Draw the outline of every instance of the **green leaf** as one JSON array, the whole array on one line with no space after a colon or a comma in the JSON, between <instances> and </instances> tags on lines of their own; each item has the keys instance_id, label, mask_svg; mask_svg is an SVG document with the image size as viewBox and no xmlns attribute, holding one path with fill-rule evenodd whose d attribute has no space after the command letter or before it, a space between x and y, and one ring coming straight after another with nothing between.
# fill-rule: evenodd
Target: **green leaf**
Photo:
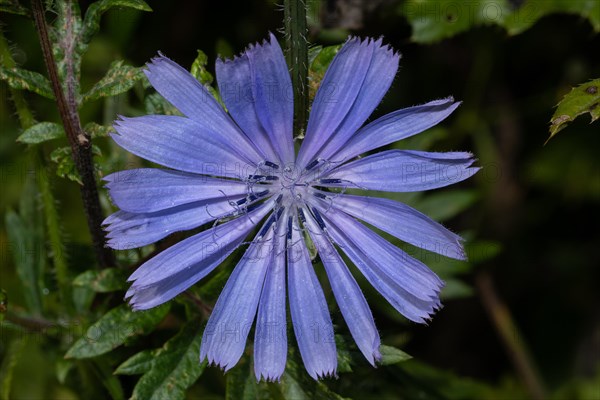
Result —
<instances>
[{"instance_id":1,"label":"green leaf","mask_svg":"<svg viewBox=\"0 0 600 400\"><path fill-rule=\"evenodd\" d=\"M36 72L18 68L6 68L0 67L0 81L5 81L11 88L19 90L27 90L33 92L50 99L54 99L50 81L44 76Z\"/></svg>"},{"instance_id":2,"label":"green leaf","mask_svg":"<svg viewBox=\"0 0 600 400\"><path fill-rule=\"evenodd\" d=\"M101 125L93 122L90 122L83 127L84 131L88 133L93 139L97 138L108 137L110 133L114 132L114 127L110 126Z\"/></svg>"},{"instance_id":3,"label":"green leaf","mask_svg":"<svg viewBox=\"0 0 600 400\"><path fill-rule=\"evenodd\" d=\"M190 72L198 81L204 85L208 85L212 84L213 80L213 76L207 71L206 66L208 62L208 58L204 52L200 50L197 50L197 56L192 64Z\"/></svg>"},{"instance_id":4,"label":"green leaf","mask_svg":"<svg viewBox=\"0 0 600 400\"><path fill-rule=\"evenodd\" d=\"M141 68L134 67L127 65L123 65L122 59L112 62L106 75L90 89L87 93L83 95L82 103L98 99L102 97L113 96L126 92L134 86L138 80L142 79L144 75Z\"/></svg>"},{"instance_id":5,"label":"green leaf","mask_svg":"<svg viewBox=\"0 0 600 400\"><path fill-rule=\"evenodd\" d=\"M321 47L315 55L316 49L309 53L309 60L312 59L309 70L309 79L308 83L309 91L309 101L312 102L312 101L329 65L342 46L343 45L337 45L333 46Z\"/></svg>"},{"instance_id":6,"label":"green leaf","mask_svg":"<svg viewBox=\"0 0 600 400\"><path fill-rule=\"evenodd\" d=\"M18 337L8 343L3 337L3 358L0 367L0 399L7 399L11 398L10 394L15 368L20 360L23 356L27 341L27 337Z\"/></svg>"},{"instance_id":7,"label":"green leaf","mask_svg":"<svg viewBox=\"0 0 600 400\"><path fill-rule=\"evenodd\" d=\"M82 182L71 155L71 151L70 147L59 147L54 150L50 155L50 159L57 164L57 168L56 172L58 176L74 181L82 185ZM101 151L99 147L92 145L92 154L96 156L101 156Z\"/></svg>"},{"instance_id":8,"label":"green leaf","mask_svg":"<svg viewBox=\"0 0 600 400\"><path fill-rule=\"evenodd\" d=\"M388 365L395 364L406 361L412 358L411 356L401 350L394 347L385 345L380 345L380 351L382 358L380 364L383 365Z\"/></svg>"},{"instance_id":9,"label":"green leaf","mask_svg":"<svg viewBox=\"0 0 600 400\"><path fill-rule=\"evenodd\" d=\"M352 366L356 361L354 357L356 352L352 351L350 348L354 343L351 338L339 334L335 334L335 338L337 354L337 362L338 360L337 372L340 373L352 372Z\"/></svg>"},{"instance_id":10,"label":"green leaf","mask_svg":"<svg viewBox=\"0 0 600 400\"><path fill-rule=\"evenodd\" d=\"M23 292L28 308L32 313L40 315L42 311L42 298L43 276L46 256L43 229L43 221L38 202L39 195L33 178L28 176L21 199L19 214L9 210L5 217L9 245L16 267L16 271L23 288Z\"/></svg>"},{"instance_id":11,"label":"green leaf","mask_svg":"<svg viewBox=\"0 0 600 400\"><path fill-rule=\"evenodd\" d=\"M513 6L514 2L506 0L484 0L476 2L458 2L451 0L409 0L401 4L399 12L407 18L412 27L412 41L420 43L431 43L450 37L478 26L497 25L505 28L510 35L518 34L529 28L542 17L556 13L566 13L575 14L588 19L596 31L600 31L600 3L596 0L527 0L518 7Z\"/></svg>"},{"instance_id":12,"label":"green leaf","mask_svg":"<svg viewBox=\"0 0 600 400\"><path fill-rule=\"evenodd\" d=\"M158 349L153 350L145 350L141 352L134 355L118 366L114 373L122 375L136 375L143 374L147 372L152 368L152 364L157 353Z\"/></svg>"},{"instance_id":13,"label":"green leaf","mask_svg":"<svg viewBox=\"0 0 600 400\"><path fill-rule=\"evenodd\" d=\"M312 60L309 71L314 74L324 75L327 69L335 56L339 51L343 45L333 45L335 46L317 47L318 51L315 55L314 51L309 52L309 59L313 59Z\"/></svg>"},{"instance_id":14,"label":"green leaf","mask_svg":"<svg viewBox=\"0 0 600 400\"><path fill-rule=\"evenodd\" d=\"M108 268L101 270L89 270L77 276L73 281L73 285L77 287L84 287L89 288L95 292L100 293L112 292L122 290L126 288L126 280L129 273L123 269L117 268Z\"/></svg>"},{"instance_id":15,"label":"green leaf","mask_svg":"<svg viewBox=\"0 0 600 400\"><path fill-rule=\"evenodd\" d=\"M414 205L417 209L436 221L445 221L457 215L472 206L478 198L478 193L474 190L452 190L431 194L425 197Z\"/></svg>"},{"instance_id":16,"label":"green leaf","mask_svg":"<svg viewBox=\"0 0 600 400\"><path fill-rule=\"evenodd\" d=\"M247 358L243 358L236 366L226 373L226 393L225 400L253 400L258 398L258 385L254 374L250 367L250 363L248 362Z\"/></svg>"},{"instance_id":17,"label":"green leaf","mask_svg":"<svg viewBox=\"0 0 600 400\"><path fill-rule=\"evenodd\" d=\"M82 43L88 43L94 35L98 32L100 25L100 20L103 13L113 7L126 7L143 11L153 11L148 4L142 0L101 0L93 3L88 7L84 18L81 36Z\"/></svg>"},{"instance_id":18,"label":"green leaf","mask_svg":"<svg viewBox=\"0 0 600 400\"><path fill-rule=\"evenodd\" d=\"M200 50L197 50L198 55L192 64L190 72L212 95L214 98L222 104L220 97L217 91L211 86L214 80L213 76L206 68L208 62L208 58L205 53Z\"/></svg>"},{"instance_id":19,"label":"green leaf","mask_svg":"<svg viewBox=\"0 0 600 400\"><path fill-rule=\"evenodd\" d=\"M106 389L112 400L124 400L125 396L121 384L120 380L112 372L112 368L105 358L97 358L99 359L92 360L90 364L92 364L94 373L98 379L103 385Z\"/></svg>"},{"instance_id":20,"label":"green leaf","mask_svg":"<svg viewBox=\"0 0 600 400\"><path fill-rule=\"evenodd\" d=\"M600 31L600 3L596 0L526 0L519 8L510 12L504 21L504 25L510 35L518 34L533 26L538 20L548 15L558 13L573 14L589 20L593 28L596 32Z\"/></svg>"},{"instance_id":21,"label":"green leaf","mask_svg":"<svg viewBox=\"0 0 600 400\"><path fill-rule=\"evenodd\" d=\"M80 359L94 357L108 352L137 336L145 335L152 331L159 322L161 322L167 313L169 308L168 304L144 311L132 311L128 304L123 304L111 310L98 321L88 328L85 335L81 338L70 348L65 356L67 358L75 358Z\"/></svg>"},{"instance_id":22,"label":"green leaf","mask_svg":"<svg viewBox=\"0 0 600 400\"><path fill-rule=\"evenodd\" d=\"M560 131L566 127L569 123L579 116L588 113L591 115L591 122L596 121L600 116L600 78L575 87L567 94L563 98L559 103L555 112L551 120L550 131L550 136L548 140L555 136Z\"/></svg>"},{"instance_id":23,"label":"green leaf","mask_svg":"<svg viewBox=\"0 0 600 400\"><path fill-rule=\"evenodd\" d=\"M55 372L58 382L64 385L67 379L69 372L75 367L75 363L72 360L58 359L55 364Z\"/></svg>"},{"instance_id":24,"label":"green leaf","mask_svg":"<svg viewBox=\"0 0 600 400\"><path fill-rule=\"evenodd\" d=\"M474 264L480 263L486 261L495 257L502 251L502 245L500 242L488 240L474 240L476 241L469 242L465 248L467 256L469 263Z\"/></svg>"},{"instance_id":25,"label":"green leaf","mask_svg":"<svg viewBox=\"0 0 600 400\"><path fill-rule=\"evenodd\" d=\"M15 0L0 0L0 12L4 12L12 14L27 16L30 16L29 10L22 6Z\"/></svg>"},{"instance_id":26,"label":"green leaf","mask_svg":"<svg viewBox=\"0 0 600 400\"><path fill-rule=\"evenodd\" d=\"M458 279L451 278L445 280L445 285L440 293L440 297L444 300L463 298L472 296L474 292L472 287L462 281Z\"/></svg>"},{"instance_id":27,"label":"green leaf","mask_svg":"<svg viewBox=\"0 0 600 400\"><path fill-rule=\"evenodd\" d=\"M17 139L18 142L30 144L36 144L51 140L60 138L65 137L65 133L62 125L57 123L49 122L41 122L25 130Z\"/></svg>"},{"instance_id":28,"label":"green leaf","mask_svg":"<svg viewBox=\"0 0 600 400\"><path fill-rule=\"evenodd\" d=\"M144 102L145 110L147 114L172 115L182 115L176 108L163 98L159 93L153 93L145 97Z\"/></svg>"},{"instance_id":29,"label":"green leaf","mask_svg":"<svg viewBox=\"0 0 600 400\"><path fill-rule=\"evenodd\" d=\"M206 363L199 363L198 355L200 350L201 334L200 330L201 322L196 319L191 321L175 336L165 343L163 347L154 353L150 369L140 378L133 391L132 400L171 399L184 399L186 390L197 380L204 370Z\"/></svg>"}]
</instances>

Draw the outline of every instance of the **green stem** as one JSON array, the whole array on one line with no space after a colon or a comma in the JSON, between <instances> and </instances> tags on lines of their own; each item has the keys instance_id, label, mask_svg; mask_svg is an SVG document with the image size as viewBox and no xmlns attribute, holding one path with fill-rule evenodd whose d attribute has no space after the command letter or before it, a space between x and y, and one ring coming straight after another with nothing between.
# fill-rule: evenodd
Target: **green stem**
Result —
<instances>
[{"instance_id":1,"label":"green stem","mask_svg":"<svg viewBox=\"0 0 600 400\"><path fill-rule=\"evenodd\" d=\"M292 82L294 94L294 133L295 137L302 137L306 127L308 108L308 52L306 10L306 5L304 0L284 0L284 25L286 45L286 54L288 66L291 71Z\"/></svg>"},{"instance_id":2,"label":"green stem","mask_svg":"<svg viewBox=\"0 0 600 400\"><path fill-rule=\"evenodd\" d=\"M522 380L525 387L533 400L542 400L547 398L546 391L536 367L535 363L509 310L505 304L498 296L496 292L490 274L483 272L476 277L476 284L483 304L497 332L504 344L508 354L518 374Z\"/></svg>"},{"instance_id":3,"label":"green stem","mask_svg":"<svg viewBox=\"0 0 600 400\"><path fill-rule=\"evenodd\" d=\"M56 63L52 50L53 45L50 40L45 18L44 6L40 0L32 0L32 11L42 50L43 56L59 111L72 152L74 162L83 183L80 189L89 230L99 264L102 268L113 266L115 262L113 253L105 245L105 235L101 226L103 219L93 166L91 140L90 136L82 129L77 108L77 102L74 88L75 74L72 55L65 60L67 64L66 91L63 90ZM65 18L68 23L67 29L74 29L71 25L72 17L66 14ZM71 2L67 1L66 12L72 12Z\"/></svg>"},{"instance_id":4,"label":"green stem","mask_svg":"<svg viewBox=\"0 0 600 400\"><path fill-rule=\"evenodd\" d=\"M38 155L36 164L38 168L39 175L37 181L41 195L49 243L61 299L62 304L70 315L73 310L71 284L69 276L65 249L63 243L58 214L56 207L56 201L51 190L50 177L46 174L47 170L44 158L40 151Z\"/></svg>"}]
</instances>

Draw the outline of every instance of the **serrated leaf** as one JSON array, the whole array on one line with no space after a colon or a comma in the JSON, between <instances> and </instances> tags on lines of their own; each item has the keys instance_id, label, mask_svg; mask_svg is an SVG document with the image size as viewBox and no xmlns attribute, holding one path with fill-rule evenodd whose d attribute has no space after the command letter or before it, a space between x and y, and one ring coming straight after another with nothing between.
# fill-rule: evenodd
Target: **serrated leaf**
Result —
<instances>
[{"instance_id":1,"label":"serrated leaf","mask_svg":"<svg viewBox=\"0 0 600 400\"><path fill-rule=\"evenodd\" d=\"M81 36L83 43L88 43L94 35L98 32L100 24L100 20L103 13L113 7L126 7L142 11L153 11L148 4L142 0L101 0L93 3L88 7L84 18Z\"/></svg>"},{"instance_id":2,"label":"serrated leaf","mask_svg":"<svg viewBox=\"0 0 600 400\"><path fill-rule=\"evenodd\" d=\"M401 350L394 347L385 345L380 345L380 351L382 358L380 362L381 365L389 365L398 363L409 360L413 357L409 355Z\"/></svg>"},{"instance_id":3,"label":"serrated leaf","mask_svg":"<svg viewBox=\"0 0 600 400\"><path fill-rule=\"evenodd\" d=\"M207 71L206 66L208 62L208 58L204 52L200 50L197 50L197 57L193 62L191 67L190 72L198 81L204 85L208 85L212 84L213 80L213 76Z\"/></svg>"},{"instance_id":4,"label":"serrated leaf","mask_svg":"<svg viewBox=\"0 0 600 400\"><path fill-rule=\"evenodd\" d=\"M112 62L106 75L91 88L87 93L83 95L82 103L98 99L102 97L113 96L126 92L134 86L138 80L142 79L144 75L141 68L133 67L134 66L124 65L122 59Z\"/></svg>"},{"instance_id":5,"label":"serrated leaf","mask_svg":"<svg viewBox=\"0 0 600 400\"><path fill-rule=\"evenodd\" d=\"M129 273L123 269L115 268L108 268L101 270L89 270L77 276L73 281L73 285L77 287L86 287L98 293L103 293L116 291L126 289L126 280Z\"/></svg>"},{"instance_id":6,"label":"serrated leaf","mask_svg":"<svg viewBox=\"0 0 600 400\"><path fill-rule=\"evenodd\" d=\"M29 144L36 144L44 142L50 140L57 139L65 136L65 134L63 126L57 123L49 122L41 122L25 130L17 139L18 142Z\"/></svg>"},{"instance_id":7,"label":"serrated leaf","mask_svg":"<svg viewBox=\"0 0 600 400\"><path fill-rule=\"evenodd\" d=\"M50 159L57 164L56 174L61 177L74 181L80 184L83 184L81 180L71 155L71 151L70 147L60 147L51 152ZM101 156L101 151L99 147L92 145L92 154L95 156Z\"/></svg>"},{"instance_id":8,"label":"serrated leaf","mask_svg":"<svg viewBox=\"0 0 600 400\"><path fill-rule=\"evenodd\" d=\"M517 7L510 0L484 0L476 2L458 2L451 0L409 0L402 3L399 10L408 20L412 27L412 41L419 43L432 43L450 37L478 26L497 25L505 28L511 36L522 32L529 28L542 17L557 13L566 13L575 14L588 19L596 31L600 31L600 3L596 0L527 0Z\"/></svg>"},{"instance_id":9,"label":"serrated leaf","mask_svg":"<svg viewBox=\"0 0 600 400\"><path fill-rule=\"evenodd\" d=\"M0 67L0 81L5 81L11 88L19 90L27 90L38 94L49 99L54 99L50 81L44 76L39 73L19 68L6 68Z\"/></svg>"},{"instance_id":10,"label":"serrated leaf","mask_svg":"<svg viewBox=\"0 0 600 400\"><path fill-rule=\"evenodd\" d=\"M473 190L451 190L438 193L432 193L414 204L417 209L434 220L439 221L445 221L457 215L472 206L478 198L478 193Z\"/></svg>"},{"instance_id":11,"label":"serrated leaf","mask_svg":"<svg viewBox=\"0 0 600 400\"><path fill-rule=\"evenodd\" d=\"M15 0L0 0L0 12L4 12L12 14L27 16L30 16L29 10L21 5Z\"/></svg>"},{"instance_id":12,"label":"serrated leaf","mask_svg":"<svg viewBox=\"0 0 600 400\"><path fill-rule=\"evenodd\" d=\"M92 122L85 124L83 129L87 133L94 139L96 138L109 137L110 133L114 132L114 128L111 126L102 125Z\"/></svg>"},{"instance_id":13,"label":"serrated leaf","mask_svg":"<svg viewBox=\"0 0 600 400\"><path fill-rule=\"evenodd\" d=\"M165 316L169 309L169 305L167 304L145 311L132 311L128 304L123 304L111 310L89 328L87 330L84 336L77 341L68 351L65 357L80 359L94 357L108 352L117 347L122 345L136 336L145 335L152 331L155 327Z\"/></svg>"},{"instance_id":14,"label":"serrated leaf","mask_svg":"<svg viewBox=\"0 0 600 400\"><path fill-rule=\"evenodd\" d=\"M567 94L563 98L559 103L555 112L551 120L549 140L576 118L581 115L588 113L591 115L591 122L596 121L600 116L600 78L575 87Z\"/></svg>"},{"instance_id":15,"label":"serrated leaf","mask_svg":"<svg viewBox=\"0 0 600 400\"><path fill-rule=\"evenodd\" d=\"M147 372L152 368L152 364L157 353L158 349L154 350L145 350L141 352L134 355L118 366L114 373L122 375L138 375L143 374Z\"/></svg>"},{"instance_id":16,"label":"serrated leaf","mask_svg":"<svg viewBox=\"0 0 600 400\"><path fill-rule=\"evenodd\" d=\"M201 338L200 328L201 324L199 320L192 320L178 334L164 344L162 348L157 350L153 358L150 369L140 378L133 391L132 400L157 400L168 399L173 400L185 398L185 392L198 378L204 370L206 363L199 363L199 354Z\"/></svg>"}]
</instances>

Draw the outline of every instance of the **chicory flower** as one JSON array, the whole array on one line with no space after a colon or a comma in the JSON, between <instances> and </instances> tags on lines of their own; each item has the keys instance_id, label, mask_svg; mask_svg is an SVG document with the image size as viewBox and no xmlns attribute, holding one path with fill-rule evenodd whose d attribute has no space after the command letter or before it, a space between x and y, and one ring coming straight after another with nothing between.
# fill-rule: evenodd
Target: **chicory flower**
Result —
<instances>
[{"instance_id":1,"label":"chicory flower","mask_svg":"<svg viewBox=\"0 0 600 400\"><path fill-rule=\"evenodd\" d=\"M254 324L254 366L257 379L278 380L284 372L287 351L286 298L289 305L294 332L306 370L314 378L336 374L337 358L330 312L306 243L309 239L317 250L338 306L358 347L372 365L380 358L380 338L367 302L340 253L344 253L377 291L408 320L424 323L440 305L439 293L444 283L429 268L368 228L362 221L415 246L458 259L466 258L460 237L409 206L388 199L347 193L353 189L398 192L429 190L460 182L477 172L472 154L464 152L437 153L402 150L387 150L357 157L432 127L452 113L458 105L451 97L396 111L363 125L389 88L397 72L399 55L379 40L350 38L335 56L322 81L314 99L305 136L296 155L293 133L293 96L288 66L273 34L268 41L250 47L234 60L217 60L216 69L219 90L227 112L189 72L162 55L152 60L145 72L152 86L184 116L150 115L116 120L113 138L123 149L169 169L145 168L117 172L105 178L112 200L121 209L105 220L109 246L115 249L130 249L154 243L172 233L208 225L206 229L170 247L143 264L128 279L133 282L126 296L135 310L149 309L168 301L214 271L237 247L248 246L220 295L204 331L200 357L229 370L243 355L248 334Z\"/></svg>"}]
</instances>

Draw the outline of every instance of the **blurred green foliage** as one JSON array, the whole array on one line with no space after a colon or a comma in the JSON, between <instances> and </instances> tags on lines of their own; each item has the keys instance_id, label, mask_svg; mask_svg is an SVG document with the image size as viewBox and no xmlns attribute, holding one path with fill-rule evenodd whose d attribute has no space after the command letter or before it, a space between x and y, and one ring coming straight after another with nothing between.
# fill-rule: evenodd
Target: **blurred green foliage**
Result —
<instances>
[{"instance_id":1,"label":"blurred green foliage","mask_svg":"<svg viewBox=\"0 0 600 400\"><path fill-rule=\"evenodd\" d=\"M344 2L309 2L309 84L311 99L346 35L381 36L403 54L400 75L374 117L392 110L452 94L464 102L452 118L432 130L398 143L393 147L438 151L469 148L479 157L483 170L472 183L429 193L389 194L457 230L465 239L469 262L454 261L404 244L380 231L383 236L425 262L447 282L442 295L446 306L427 328L408 323L356 274L381 329L383 362L376 370L367 364L349 336L326 280L322 280L336 326L339 378L315 382L305 372L293 344L282 383L257 383L252 370L251 343L240 364L225 374L198 362L200 339L205 321L240 252L192 289L169 304L144 312L133 312L122 300L131 268L183 236L179 233L145 249L119 252L115 267L97 270L77 188L80 182L58 115L28 8L15 0L0 0L1 29L0 42L0 171L2 183L0 338L0 398L121 399L271 398L516 399L536 397L509 348L504 348L498 327L482 304L481 272L492 272L498 292L531 353L531 364L538 369L548 399L600 399L600 322L597 315L599 271L597 213L600 194L597 123L588 125L575 117L587 113L598 119L598 80L587 81L600 71L600 2L595 0L455 1ZM105 0L79 3L60 0L46 3L52 13L52 39L62 81L67 75L66 53L73 51L77 105L84 130L92 136L98 185L104 173L147 165L144 161L122 151L107 138L116 115L177 114L176 110L150 88L142 72L145 63L160 50L184 66L219 99L213 76L216 55L228 56L283 26L273 1L225 2L145 2L138 0ZM542 146L549 128L552 136L568 125L569 133ZM115 211L103 189L100 198L106 214ZM315 270L324 278L319 262Z\"/></svg>"}]
</instances>

